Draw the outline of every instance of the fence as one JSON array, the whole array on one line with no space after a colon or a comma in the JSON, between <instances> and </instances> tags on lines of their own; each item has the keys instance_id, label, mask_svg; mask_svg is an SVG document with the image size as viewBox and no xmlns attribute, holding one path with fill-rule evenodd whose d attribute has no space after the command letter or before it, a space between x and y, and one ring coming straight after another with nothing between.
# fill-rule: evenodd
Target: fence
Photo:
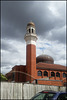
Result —
<instances>
[{"instance_id":1,"label":"fence","mask_svg":"<svg viewBox=\"0 0 67 100\"><path fill-rule=\"evenodd\" d=\"M43 85L33 84L29 84L17 83L13 83L1 82L1 99L8 99L6 100L11 99L29 99L33 96L40 91L45 90L49 90L62 91L66 91L66 87L56 86Z\"/></svg>"}]
</instances>

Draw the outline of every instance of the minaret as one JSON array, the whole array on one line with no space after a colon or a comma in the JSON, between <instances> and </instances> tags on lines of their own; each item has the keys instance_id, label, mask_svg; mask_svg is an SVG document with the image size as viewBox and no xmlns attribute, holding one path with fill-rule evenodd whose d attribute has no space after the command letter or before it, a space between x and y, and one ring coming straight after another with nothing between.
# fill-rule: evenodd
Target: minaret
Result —
<instances>
[{"instance_id":1,"label":"minaret","mask_svg":"<svg viewBox=\"0 0 67 100\"><path fill-rule=\"evenodd\" d=\"M26 81L32 82L33 78L31 78L36 76L36 43L37 37L35 28L35 24L33 22L29 22L27 25L25 37L24 38L26 42L26 68L27 74L31 75L31 77L29 76L27 76Z\"/></svg>"}]
</instances>

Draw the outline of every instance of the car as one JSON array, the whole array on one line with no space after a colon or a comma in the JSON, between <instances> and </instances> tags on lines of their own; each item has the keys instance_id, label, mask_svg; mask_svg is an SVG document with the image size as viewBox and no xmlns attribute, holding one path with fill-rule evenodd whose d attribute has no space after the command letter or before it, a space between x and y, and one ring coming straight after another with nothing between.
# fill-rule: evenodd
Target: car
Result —
<instances>
[{"instance_id":1,"label":"car","mask_svg":"<svg viewBox=\"0 0 67 100\"><path fill-rule=\"evenodd\" d=\"M38 93L30 99L33 100L67 100L67 92L60 92L59 90L59 92L48 90L50 91L47 90L43 90L45 91L42 91Z\"/></svg>"}]
</instances>

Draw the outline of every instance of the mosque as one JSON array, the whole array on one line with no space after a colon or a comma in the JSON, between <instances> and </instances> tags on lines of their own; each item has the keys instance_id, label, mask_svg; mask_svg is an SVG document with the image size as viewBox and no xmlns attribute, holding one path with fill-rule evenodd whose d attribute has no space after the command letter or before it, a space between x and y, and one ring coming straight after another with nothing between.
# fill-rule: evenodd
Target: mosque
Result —
<instances>
[{"instance_id":1,"label":"mosque","mask_svg":"<svg viewBox=\"0 0 67 100\"><path fill-rule=\"evenodd\" d=\"M36 33L35 24L33 22L29 22L27 25L26 29L26 33L24 37L24 39L26 42L26 65L15 65L10 72L7 73L6 76L7 77L9 82L22 82L26 83L39 84L49 85L62 86L66 86L66 78L67 74L66 71L66 67L62 65L56 64L54 64L54 60L51 56L47 55L40 55L36 57L36 42L38 38Z\"/></svg>"}]
</instances>

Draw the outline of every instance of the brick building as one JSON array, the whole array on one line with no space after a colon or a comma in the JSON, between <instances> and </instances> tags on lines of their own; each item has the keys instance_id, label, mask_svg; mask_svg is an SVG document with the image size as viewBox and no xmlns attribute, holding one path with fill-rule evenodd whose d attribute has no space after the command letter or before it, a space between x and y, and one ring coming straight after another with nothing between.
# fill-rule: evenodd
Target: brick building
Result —
<instances>
[{"instance_id":1,"label":"brick building","mask_svg":"<svg viewBox=\"0 0 67 100\"><path fill-rule=\"evenodd\" d=\"M38 38L37 37L36 31L35 28L35 24L33 22L29 22L31 23L28 23L26 29L26 33L24 37L24 38L26 42L26 65L15 65L10 72L6 74L6 76L8 79L8 81L21 82L25 82L34 83L36 82L38 84L53 85L60 86L65 86L66 84L66 78L67 74L66 71L66 67L58 64L54 64L54 60L51 56L47 55L38 55L40 56L36 57L36 42Z\"/></svg>"}]
</instances>

